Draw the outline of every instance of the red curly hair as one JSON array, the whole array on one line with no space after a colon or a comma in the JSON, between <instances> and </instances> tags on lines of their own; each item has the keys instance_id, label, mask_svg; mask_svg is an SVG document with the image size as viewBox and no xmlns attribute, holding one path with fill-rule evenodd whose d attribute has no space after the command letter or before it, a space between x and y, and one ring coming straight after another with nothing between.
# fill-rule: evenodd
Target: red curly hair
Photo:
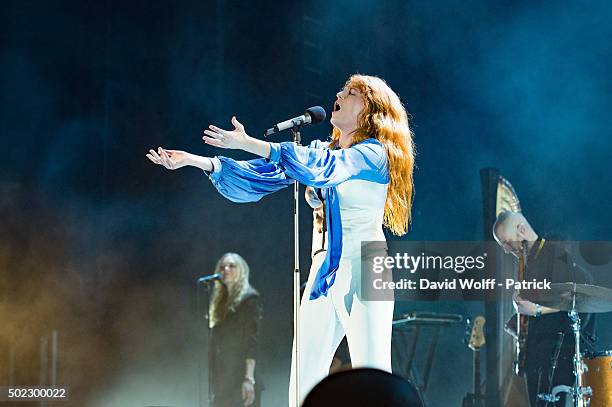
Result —
<instances>
[{"instance_id":1,"label":"red curly hair","mask_svg":"<svg viewBox=\"0 0 612 407\"><path fill-rule=\"evenodd\" d=\"M390 183L387 194L384 216L384 224L393 234L400 235L407 233L411 218L411 210L414 192L413 181L414 158L415 154L412 131L409 125L408 115L397 94L387 85L385 81L377 77L364 75L352 75L345 84L345 89L356 89L360 91L364 100L365 107L358 117L358 128L354 131L352 140L353 145L369 138L375 138L384 145L388 157L390 177ZM334 127L332 134L330 148L337 148L340 137L340 130Z\"/></svg>"}]
</instances>

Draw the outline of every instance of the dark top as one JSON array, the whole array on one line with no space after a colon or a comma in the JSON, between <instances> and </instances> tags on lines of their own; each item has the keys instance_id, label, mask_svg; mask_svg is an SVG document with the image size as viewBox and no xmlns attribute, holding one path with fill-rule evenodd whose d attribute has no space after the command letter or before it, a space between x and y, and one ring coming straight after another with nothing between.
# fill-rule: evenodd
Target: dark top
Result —
<instances>
[{"instance_id":1,"label":"dark top","mask_svg":"<svg viewBox=\"0 0 612 407\"><path fill-rule=\"evenodd\" d=\"M214 395L214 406L226 406L243 405L241 388L244 381L246 370L246 359L257 359L257 347L259 324L261 317L261 311L259 295L254 293L246 297L237 307L235 311L230 311L223 320L218 322L212 329L209 354L212 391ZM260 387L260 381L256 375L256 387Z\"/></svg>"},{"instance_id":2,"label":"dark top","mask_svg":"<svg viewBox=\"0 0 612 407\"><path fill-rule=\"evenodd\" d=\"M549 384L547 378L550 371L551 361L559 336L559 331L564 334L557 367L553 381L554 385L561 384L571 385L573 380L572 363L574 348L574 339L569 318L567 312L562 311L529 318L528 332L526 346L526 368L533 406L535 403L533 394L537 392L547 392ZM545 240L540 251L541 238L533 246L528 257L525 280L535 279L540 280L546 278L553 283L572 282L582 284L591 282L590 276L584 271L576 267L569 253L565 242ZM594 314L580 314L582 331L581 351L593 351ZM535 390L539 381L539 389Z\"/></svg>"}]
</instances>

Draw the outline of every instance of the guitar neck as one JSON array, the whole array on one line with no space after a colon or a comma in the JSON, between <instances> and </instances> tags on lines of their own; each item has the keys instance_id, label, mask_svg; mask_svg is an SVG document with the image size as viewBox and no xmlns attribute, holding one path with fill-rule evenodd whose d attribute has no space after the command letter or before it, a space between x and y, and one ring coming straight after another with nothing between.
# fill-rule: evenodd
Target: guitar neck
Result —
<instances>
[{"instance_id":1,"label":"guitar neck","mask_svg":"<svg viewBox=\"0 0 612 407\"><path fill-rule=\"evenodd\" d=\"M476 395L480 395L481 374L480 369L480 351L478 350L474 350L473 353L473 368L474 376L473 389L473 393Z\"/></svg>"}]
</instances>

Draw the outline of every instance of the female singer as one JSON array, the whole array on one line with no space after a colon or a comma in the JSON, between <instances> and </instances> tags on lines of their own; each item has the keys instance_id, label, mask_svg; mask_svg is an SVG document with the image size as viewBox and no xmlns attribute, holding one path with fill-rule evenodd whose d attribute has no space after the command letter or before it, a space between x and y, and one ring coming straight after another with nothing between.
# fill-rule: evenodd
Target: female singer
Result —
<instances>
[{"instance_id":1,"label":"female singer","mask_svg":"<svg viewBox=\"0 0 612 407\"><path fill-rule=\"evenodd\" d=\"M211 377L213 407L238 407L247 406L256 407L260 405L260 382L256 379L255 370L259 322L261 314L259 303L259 293L249 284L249 266L241 256L235 253L226 253L217 262L215 273L221 274L221 280L216 281L213 290L209 310L209 326L211 330L211 341L209 351L209 373Z\"/></svg>"},{"instance_id":2,"label":"female singer","mask_svg":"<svg viewBox=\"0 0 612 407\"><path fill-rule=\"evenodd\" d=\"M317 140L306 147L289 142L272 143L250 137L236 118L232 118L233 130L226 130L210 125L203 138L206 143L219 148L240 149L264 157L260 159L239 162L223 156L211 158L198 156L178 150L150 150L147 156L151 161L170 169L191 165L207 172L213 184L222 195L235 202L251 202L287 186L295 180L308 186L325 190L328 251L323 259L314 258L300 310L300 400L328 373L335 349L346 334L353 367L371 367L391 371L391 342L393 301L367 301L361 294L361 241L385 241L383 225L396 235L406 234L409 224L412 204L414 155L412 135L407 114L399 98L381 78L362 75L352 75L337 96L331 118L333 129L330 143L323 143ZM292 363L290 395L294 388L294 363ZM295 397L290 396L290 405L294 405Z\"/></svg>"}]
</instances>

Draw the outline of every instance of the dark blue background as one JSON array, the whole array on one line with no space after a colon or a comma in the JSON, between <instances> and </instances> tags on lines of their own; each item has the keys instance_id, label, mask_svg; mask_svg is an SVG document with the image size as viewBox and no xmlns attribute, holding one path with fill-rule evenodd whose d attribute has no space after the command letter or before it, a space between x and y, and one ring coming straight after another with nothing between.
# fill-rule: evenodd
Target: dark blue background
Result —
<instances>
[{"instance_id":1,"label":"dark blue background","mask_svg":"<svg viewBox=\"0 0 612 407\"><path fill-rule=\"evenodd\" d=\"M198 352L204 339L196 315L194 277L211 272L217 258L227 250L242 253L252 268L254 285L261 290L265 308L259 365L267 384L264 405L284 405L291 337L292 205L289 189L255 204L235 205L221 198L200 171L188 168L171 173L150 163L144 155L151 146L184 149L204 155L226 154L235 158L250 157L240 152L215 150L201 143L201 132L210 122L226 128L235 113L252 135L317 103L330 110L335 94L350 74L358 72L382 76L400 96L411 115L417 149L413 226L406 240L477 240L483 238L479 169L494 166L516 186L524 211L538 232L560 232L576 240L611 240L612 190L608 168L612 141L608 115L612 107L612 8L607 1L587 2L386 1L244 2L240 1L118 2L108 0L94 3L5 1L0 14L0 79L0 131L4 153L0 181L3 218L0 286L6 294L0 317L8 321L0 344L5 355L16 344L22 381L38 380L38 338L56 327L60 332L61 376L89 405L132 405L160 403L193 405L197 399ZM460 327L441 343L429 396L434 406L458 402L469 387L470 354L461 343ZM302 212L302 269L309 268L310 213ZM331 129L329 123L303 131L305 140L328 137ZM608 332L610 317L603 317L601 331ZM450 367L461 364L460 378Z\"/></svg>"}]
</instances>

